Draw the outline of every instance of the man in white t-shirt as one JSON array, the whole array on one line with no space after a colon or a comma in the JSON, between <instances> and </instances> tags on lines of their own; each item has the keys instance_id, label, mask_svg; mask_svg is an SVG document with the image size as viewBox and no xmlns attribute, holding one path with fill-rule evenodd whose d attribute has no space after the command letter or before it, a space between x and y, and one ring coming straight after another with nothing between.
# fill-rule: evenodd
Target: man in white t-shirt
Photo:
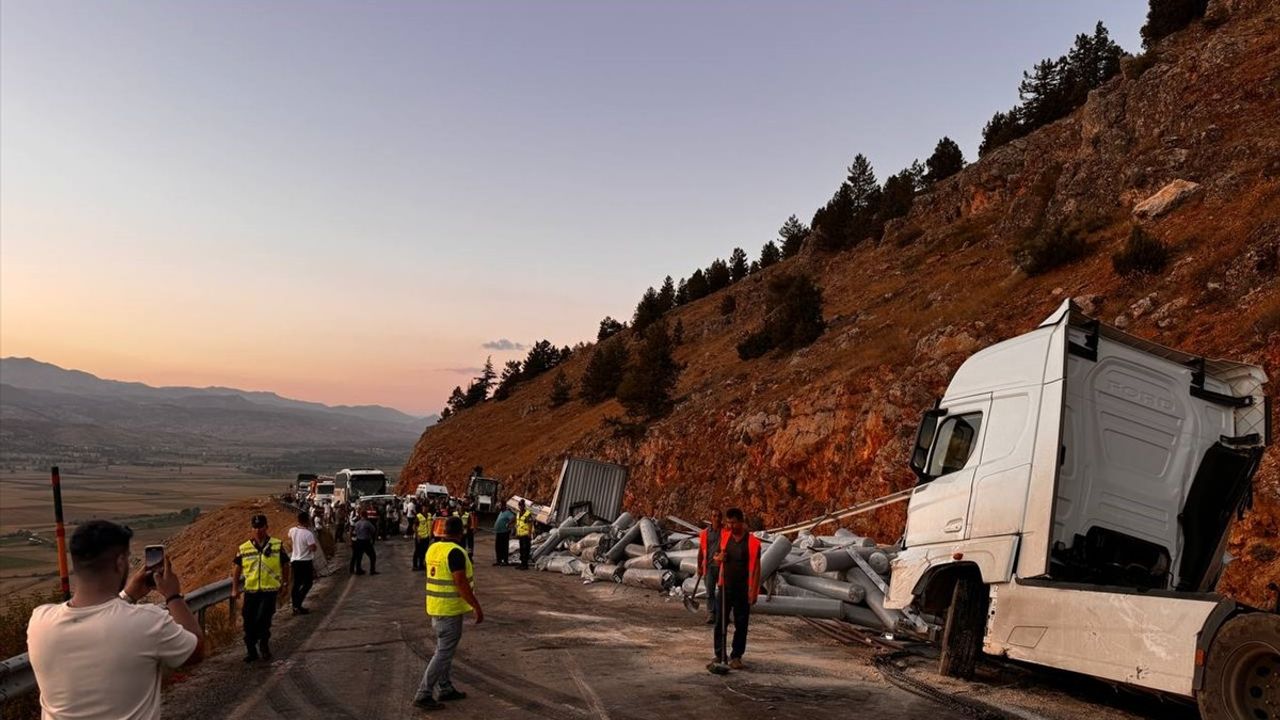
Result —
<instances>
[{"instance_id":1,"label":"man in white t-shirt","mask_svg":"<svg viewBox=\"0 0 1280 720\"><path fill-rule=\"evenodd\" d=\"M317 539L309 526L308 514L300 512L297 516L297 525L289 530L289 535L291 546L290 565L292 582L291 591L292 609L294 614L307 614L311 611L302 605L314 582L314 560L318 547Z\"/></svg>"},{"instance_id":2,"label":"man in white t-shirt","mask_svg":"<svg viewBox=\"0 0 1280 720\"><path fill-rule=\"evenodd\" d=\"M29 659L39 686L43 720L109 718L123 720L154 720L160 718L162 667L174 668L199 662L203 658L204 635L181 593L179 579L171 569L168 558L157 568L142 568L130 575L130 529L107 521L97 520L80 525L71 537L70 546L76 589L70 602L41 605L34 610L27 631ZM153 587L163 600L163 604L136 604Z\"/></svg>"}]
</instances>

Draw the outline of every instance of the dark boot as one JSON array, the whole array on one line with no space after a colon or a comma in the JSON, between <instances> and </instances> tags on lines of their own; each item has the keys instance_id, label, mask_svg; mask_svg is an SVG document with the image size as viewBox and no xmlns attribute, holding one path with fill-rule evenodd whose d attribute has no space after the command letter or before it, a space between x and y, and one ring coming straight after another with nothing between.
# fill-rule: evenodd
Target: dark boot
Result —
<instances>
[{"instance_id":1,"label":"dark boot","mask_svg":"<svg viewBox=\"0 0 1280 720\"><path fill-rule=\"evenodd\" d=\"M262 639L259 644L261 657L265 660L269 661L273 659L268 640Z\"/></svg>"},{"instance_id":2,"label":"dark boot","mask_svg":"<svg viewBox=\"0 0 1280 720\"><path fill-rule=\"evenodd\" d=\"M255 661L259 659L259 655L254 644L250 642L246 642L247 653L243 660L246 663Z\"/></svg>"}]
</instances>

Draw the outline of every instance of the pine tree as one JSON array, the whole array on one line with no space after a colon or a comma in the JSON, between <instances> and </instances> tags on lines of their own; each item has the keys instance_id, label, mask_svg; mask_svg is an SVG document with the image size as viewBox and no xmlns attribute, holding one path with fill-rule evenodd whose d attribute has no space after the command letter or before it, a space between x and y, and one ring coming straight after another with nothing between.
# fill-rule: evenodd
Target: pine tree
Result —
<instances>
[{"instance_id":1,"label":"pine tree","mask_svg":"<svg viewBox=\"0 0 1280 720\"><path fill-rule=\"evenodd\" d=\"M673 344L678 346L684 343L684 327L683 320L678 318L671 331L671 339Z\"/></svg>"},{"instance_id":2,"label":"pine tree","mask_svg":"<svg viewBox=\"0 0 1280 720\"><path fill-rule=\"evenodd\" d=\"M850 184L846 181L839 188L827 204L816 212L812 224L814 229L812 234L815 246L820 250L832 252L842 250L850 246L858 213Z\"/></svg>"},{"instance_id":3,"label":"pine tree","mask_svg":"<svg viewBox=\"0 0 1280 720\"><path fill-rule=\"evenodd\" d=\"M607 316L600 321L597 337L597 342L605 340L623 330L625 326L620 322L614 319L610 316Z\"/></svg>"},{"instance_id":4,"label":"pine tree","mask_svg":"<svg viewBox=\"0 0 1280 720\"><path fill-rule=\"evenodd\" d=\"M758 273L761 269L761 266L759 260L752 260L749 266L748 270L748 274L751 275Z\"/></svg>"},{"instance_id":5,"label":"pine tree","mask_svg":"<svg viewBox=\"0 0 1280 720\"><path fill-rule=\"evenodd\" d=\"M516 386L521 380L522 363L517 360L511 360L506 362L493 395L494 399L500 401L507 399Z\"/></svg>"},{"instance_id":6,"label":"pine tree","mask_svg":"<svg viewBox=\"0 0 1280 720\"><path fill-rule=\"evenodd\" d=\"M544 339L534 344L526 356L521 370L522 380L531 379L552 368L560 362L559 350L548 341Z\"/></svg>"},{"instance_id":7,"label":"pine tree","mask_svg":"<svg viewBox=\"0 0 1280 720\"><path fill-rule=\"evenodd\" d=\"M447 407L451 412L451 414L455 414L467 407L467 397L460 386L455 386L447 401Z\"/></svg>"},{"instance_id":8,"label":"pine tree","mask_svg":"<svg viewBox=\"0 0 1280 720\"><path fill-rule=\"evenodd\" d=\"M731 280L731 282L737 282L746 277L749 273L748 259L744 250L739 247L735 247L731 253L728 264Z\"/></svg>"},{"instance_id":9,"label":"pine tree","mask_svg":"<svg viewBox=\"0 0 1280 720\"><path fill-rule=\"evenodd\" d=\"M747 336L737 347L739 357L744 360L759 357L775 349L789 351L808 345L818 338L826 328L822 315L823 298L821 290L807 274L780 274L770 279L767 289L766 302L766 318L762 327Z\"/></svg>"},{"instance_id":10,"label":"pine tree","mask_svg":"<svg viewBox=\"0 0 1280 720\"><path fill-rule=\"evenodd\" d=\"M865 156L858 154L848 169L847 183L853 206L853 218L846 230L847 243L856 244L869 237L879 237L880 231L875 221L879 212L882 194L882 190L875 177L874 170Z\"/></svg>"},{"instance_id":11,"label":"pine tree","mask_svg":"<svg viewBox=\"0 0 1280 720\"><path fill-rule=\"evenodd\" d=\"M472 407L485 401L488 397L489 391L496 376L490 356L486 361L480 376L473 379L464 393L465 407Z\"/></svg>"},{"instance_id":12,"label":"pine tree","mask_svg":"<svg viewBox=\"0 0 1280 720\"><path fill-rule=\"evenodd\" d=\"M588 403L599 403L615 395L628 359L627 346L623 337L614 337L597 345L585 368L580 383L580 394Z\"/></svg>"},{"instance_id":13,"label":"pine tree","mask_svg":"<svg viewBox=\"0 0 1280 720\"><path fill-rule=\"evenodd\" d=\"M711 263L706 272L706 276L709 293L713 293L728 286L732 281L732 275L728 264L723 259L716 259Z\"/></svg>"},{"instance_id":14,"label":"pine tree","mask_svg":"<svg viewBox=\"0 0 1280 720\"><path fill-rule=\"evenodd\" d=\"M1150 0L1146 22L1140 31L1144 48L1151 49L1160 39L1181 29L1194 20L1204 16L1208 5L1208 0Z\"/></svg>"},{"instance_id":15,"label":"pine tree","mask_svg":"<svg viewBox=\"0 0 1280 720\"><path fill-rule=\"evenodd\" d=\"M642 332L651 324L661 318L664 313L661 300L658 293L653 287L649 287L644 293L635 310L631 326L638 332Z\"/></svg>"},{"instance_id":16,"label":"pine tree","mask_svg":"<svg viewBox=\"0 0 1280 720\"><path fill-rule=\"evenodd\" d=\"M702 298L706 296L710 293L710 288L706 276L703 271L700 269L694 271L690 277L687 284L688 301L694 301Z\"/></svg>"},{"instance_id":17,"label":"pine tree","mask_svg":"<svg viewBox=\"0 0 1280 720\"><path fill-rule=\"evenodd\" d=\"M767 268L779 262L782 258L782 252L774 241L769 241L763 245L759 259L759 265L761 269Z\"/></svg>"},{"instance_id":18,"label":"pine tree","mask_svg":"<svg viewBox=\"0 0 1280 720\"><path fill-rule=\"evenodd\" d=\"M810 233L810 228L806 226L793 214L788 219L778 232L781 243L782 257L787 258L793 257L799 253L806 239Z\"/></svg>"},{"instance_id":19,"label":"pine tree","mask_svg":"<svg viewBox=\"0 0 1280 720\"><path fill-rule=\"evenodd\" d=\"M658 292L658 306L662 313L664 314L672 309L676 306L675 299L676 288L670 275L666 276L662 285Z\"/></svg>"},{"instance_id":20,"label":"pine tree","mask_svg":"<svg viewBox=\"0 0 1280 720\"><path fill-rule=\"evenodd\" d=\"M958 144L945 135L938 142L932 154L926 161L927 172L924 179L930 186L960 171L965 166L963 154Z\"/></svg>"},{"instance_id":21,"label":"pine tree","mask_svg":"<svg viewBox=\"0 0 1280 720\"><path fill-rule=\"evenodd\" d=\"M676 306L681 306L687 303L690 299L687 280L683 278L678 282L675 297L675 302Z\"/></svg>"},{"instance_id":22,"label":"pine tree","mask_svg":"<svg viewBox=\"0 0 1280 720\"><path fill-rule=\"evenodd\" d=\"M1030 130L1022 120L1020 109L1016 107L1006 112L996 112L985 126L982 132L983 139L979 148L979 157L983 156L996 148L1026 135Z\"/></svg>"},{"instance_id":23,"label":"pine tree","mask_svg":"<svg viewBox=\"0 0 1280 720\"><path fill-rule=\"evenodd\" d=\"M683 367L674 360L672 343L665 322L658 322L647 330L634 358L628 365L622 381L617 390L618 398L630 416L638 419L651 420L667 414L673 405L671 396Z\"/></svg>"},{"instance_id":24,"label":"pine tree","mask_svg":"<svg viewBox=\"0 0 1280 720\"><path fill-rule=\"evenodd\" d=\"M914 201L916 181L911 169L907 168L886 179L883 190L881 205L881 222L904 216L908 213Z\"/></svg>"},{"instance_id":25,"label":"pine tree","mask_svg":"<svg viewBox=\"0 0 1280 720\"><path fill-rule=\"evenodd\" d=\"M572 387L563 370L558 371L553 380L549 400L551 407L558 407L565 404L571 399Z\"/></svg>"}]
</instances>

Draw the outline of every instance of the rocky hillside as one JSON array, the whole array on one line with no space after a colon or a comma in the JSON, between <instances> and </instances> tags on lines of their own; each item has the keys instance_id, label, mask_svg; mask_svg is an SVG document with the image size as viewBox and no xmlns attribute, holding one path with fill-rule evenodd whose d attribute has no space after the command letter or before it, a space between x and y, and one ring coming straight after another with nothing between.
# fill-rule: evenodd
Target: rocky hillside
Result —
<instances>
[{"instance_id":1,"label":"rocky hillside","mask_svg":"<svg viewBox=\"0 0 1280 720\"><path fill-rule=\"evenodd\" d=\"M605 419L623 414L617 403L548 405L552 372L519 387L507 401L484 403L424 432L402 477L402 488L426 481L445 482L456 491L474 464L509 481L508 490L547 499L565 454L611 459L633 468L627 505L640 511L699 516L706 507L731 500L770 524L792 521L911 485L915 480L904 464L918 415L941 393L950 374L969 353L1038 325L1064 298L1075 297L1094 315L1165 345L1262 364L1280 387L1280 32L1280 5L1259 0L1214 1L1207 19L1163 40L1146 58L1127 61L1122 75L1091 94L1086 105L1069 117L997 149L919 198L908 216L890 224L883 241L835 255L804 253L672 313L686 329L677 357L684 364L675 411L638 438L616 437ZM734 344L762 321L764 288L770 275L795 269L812 273L824 290L828 330L814 345L789 355L741 362ZM1271 449L1261 471L1253 510L1235 534L1226 590L1252 603L1274 603L1266 584L1280 578L1280 450ZM1086 258L1031 278L1012 262L1017 244L1044 227L1069 225L1088 237ZM1161 275L1137 280L1120 278L1110 259L1135 223L1171 247L1172 259ZM858 529L892 541L902 530L902 506L860 520ZM590 353L583 351L563 366L576 382ZM723 293L735 293L738 309L726 318L718 310Z\"/></svg>"}]
</instances>

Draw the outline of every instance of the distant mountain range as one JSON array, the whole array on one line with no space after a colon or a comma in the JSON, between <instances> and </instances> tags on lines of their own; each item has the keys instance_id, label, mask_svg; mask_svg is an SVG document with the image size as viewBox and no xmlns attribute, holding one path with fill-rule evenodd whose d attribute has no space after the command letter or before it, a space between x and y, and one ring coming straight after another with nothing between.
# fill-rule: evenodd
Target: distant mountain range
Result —
<instances>
[{"instance_id":1,"label":"distant mountain range","mask_svg":"<svg viewBox=\"0 0 1280 720\"><path fill-rule=\"evenodd\" d=\"M388 407L374 405L334 406L286 398L272 392L248 391L223 387L154 387L142 383L111 380L32 359L11 357L0 359L0 450L7 452L54 446L123 446L136 447L207 446L212 444L310 446L392 443L398 444L414 440L437 417L415 417Z\"/></svg>"}]
</instances>

